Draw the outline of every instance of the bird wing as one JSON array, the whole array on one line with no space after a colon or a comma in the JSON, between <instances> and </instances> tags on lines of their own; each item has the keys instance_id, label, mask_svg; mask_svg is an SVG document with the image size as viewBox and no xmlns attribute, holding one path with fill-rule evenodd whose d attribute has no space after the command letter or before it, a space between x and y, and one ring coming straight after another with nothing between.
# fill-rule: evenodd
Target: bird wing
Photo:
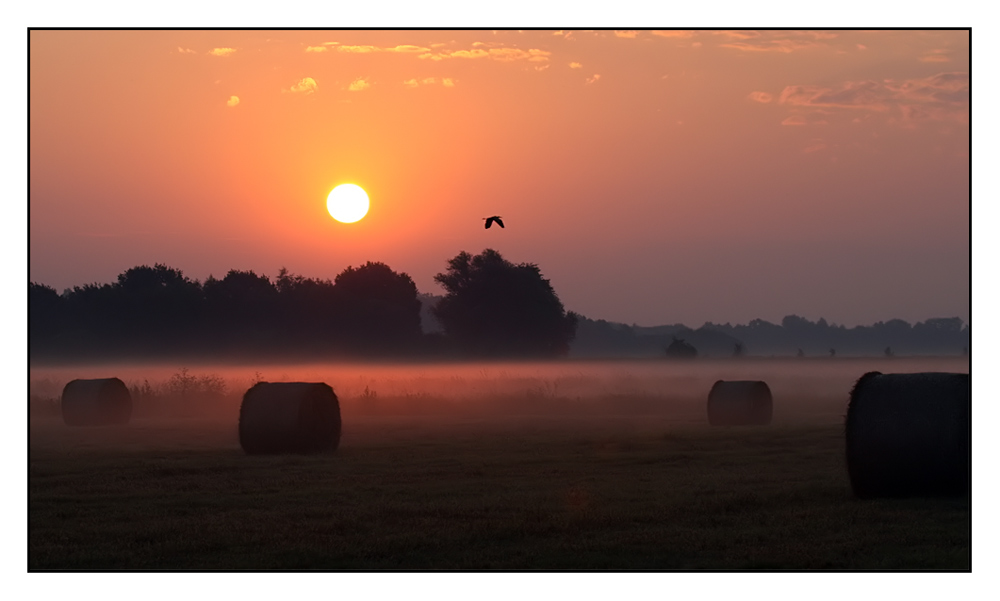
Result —
<instances>
[{"instance_id":1,"label":"bird wing","mask_svg":"<svg viewBox=\"0 0 1000 601\"><path fill-rule=\"evenodd\" d=\"M491 227L492 223L495 219L491 217L490 218L486 218L485 227L485 229L489 229Z\"/></svg>"},{"instance_id":2,"label":"bird wing","mask_svg":"<svg viewBox=\"0 0 1000 601\"><path fill-rule=\"evenodd\" d=\"M495 217L494 219L498 225L502 228L504 228L505 227L502 221L499 217Z\"/></svg>"}]
</instances>

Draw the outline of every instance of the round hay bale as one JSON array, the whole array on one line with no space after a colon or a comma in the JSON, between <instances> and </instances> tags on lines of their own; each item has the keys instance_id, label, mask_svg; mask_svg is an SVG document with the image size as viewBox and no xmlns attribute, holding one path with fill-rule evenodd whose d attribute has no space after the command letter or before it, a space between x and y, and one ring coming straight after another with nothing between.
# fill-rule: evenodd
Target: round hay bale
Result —
<instances>
[{"instance_id":1,"label":"round hay bale","mask_svg":"<svg viewBox=\"0 0 1000 601\"><path fill-rule=\"evenodd\" d=\"M128 388L119 378L106 378L104 379L77 379L70 382L64 387L61 400L61 409L64 422L71 426L123 425L129 422L132 411L132 400Z\"/></svg>"},{"instance_id":2,"label":"round hay bale","mask_svg":"<svg viewBox=\"0 0 1000 601\"><path fill-rule=\"evenodd\" d=\"M729 381L717 380L709 393L707 406L709 424L713 426L728 425L767 425L771 423L773 408L772 394L767 384L762 381Z\"/></svg>"},{"instance_id":3,"label":"round hay bale","mask_svg":"<svg viewBox=\"0 0 1000 601\"><path fill-rule=\"evenodd\" d=\"M923 496L960 496L968 494L970 482L970 387L968 374L938 373L885 374L870 371L857 380L851 392L845 423L847 467L853 493L860 498Z\"/></svg>"},{"instance_id":4,"label":"round hay bale","mask_svg":"<svg viewBox=\"0 0 1000 601\"><path fill-rule=\"evenodd\" d=\"M324 383L277 383L259 382L245 392L241 405L239 421L239 440L241 446L247 454L287 453L317 453L337 449L341 434L341 417L338 399L330 386Z\"/></svg>"}]
</instances>

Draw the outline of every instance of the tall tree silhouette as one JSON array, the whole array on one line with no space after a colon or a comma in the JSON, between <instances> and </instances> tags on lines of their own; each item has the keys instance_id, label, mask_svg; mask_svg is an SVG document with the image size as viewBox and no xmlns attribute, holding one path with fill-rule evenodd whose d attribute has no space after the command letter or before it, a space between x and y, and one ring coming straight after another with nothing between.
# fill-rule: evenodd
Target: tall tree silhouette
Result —
<instances>
[{"instance_id":1,"label":"tall tree silhouette","mask_svg":"<svg viewBox=\"0 0 1000 601\"><path fill-rule=\"evenodd\" d=\"M548 280L543 278L537 265L528 263L514 264L506 260L495 250L487 249L475 257L464 251L449 261L447 272L436 274L435 278L448 292L434 310L448 337L469 353L491 356L550 356L565 355L575 334L577 316L571 312L567 313Z\"/></svg>"},{"instance_id":2,"label":"tall tree silhouette","mask_svg":"<svg viewBox=\"0 0 1000 601\"><path fill-rule=\"evenodd\" d=\"M339 331L346 350L370 353L398 351L415 345L422 334L420 319L421 304L417 297L417 288L408 274L395 272L382 262L368 262L358 268L348 267L335 277L333 290Z\"/></svg>"}]
</instances>

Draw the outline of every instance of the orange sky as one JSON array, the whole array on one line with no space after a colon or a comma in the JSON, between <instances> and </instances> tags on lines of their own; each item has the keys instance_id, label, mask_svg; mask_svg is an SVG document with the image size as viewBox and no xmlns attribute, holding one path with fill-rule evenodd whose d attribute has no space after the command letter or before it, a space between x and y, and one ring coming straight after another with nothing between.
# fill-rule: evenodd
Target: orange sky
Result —
<instances>
[{"instance_id":1,"label":"orange sky","mask_svg":"<svg viewBox=\"0 0 1000 601\"><path fill-rule=\"evenodd\" d=\"M56 288L110 281L130 266L164 263L198 280L243 268L274 277L282 266L307 277L333 278L347 266L377 260L412 276L421 292L442 293L432 279L457 252L495 248L511 261L537 263L568 309L590 317L642 324L769 321L791 314L853 325L895 318L970 317L969 38L968 31L396 31L31 31L29 38L29 278ZM358 224L339 224L326 213L326 194L345 181L367 189L372 211ZM482 216L502 214L507 229L483 230Z\"/></svg>"}]
</instances>

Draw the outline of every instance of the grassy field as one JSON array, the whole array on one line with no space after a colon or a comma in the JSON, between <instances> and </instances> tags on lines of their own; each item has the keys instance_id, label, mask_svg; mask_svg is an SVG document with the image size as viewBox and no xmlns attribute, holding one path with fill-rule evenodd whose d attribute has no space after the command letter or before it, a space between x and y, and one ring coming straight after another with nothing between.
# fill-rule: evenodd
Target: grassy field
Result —
<instances>
[{"instance_id":1,"label":"grassy field","mask_svg":"<svg viewBox=\"0 0 1000 601\"><path fill-rule=\"evenodd\" d=\"M238 446L235 418L217 415L190 418L138 417L127 427L69 428L56 417L34 416L29 427L28 570L45 570L641 570L971 570L971 519L968 499L857 500L851 495L845 467L841 400L814 403L812 412L777 415L774 426L711 428L705 424L703 400L693 399L656 411L656 398L646 396L617 412L544 412L534 415L469 414L405 415L376 414L344 400L344 436L337 452L316 456L246 456Z\"/></svg>"}]
</instances>

